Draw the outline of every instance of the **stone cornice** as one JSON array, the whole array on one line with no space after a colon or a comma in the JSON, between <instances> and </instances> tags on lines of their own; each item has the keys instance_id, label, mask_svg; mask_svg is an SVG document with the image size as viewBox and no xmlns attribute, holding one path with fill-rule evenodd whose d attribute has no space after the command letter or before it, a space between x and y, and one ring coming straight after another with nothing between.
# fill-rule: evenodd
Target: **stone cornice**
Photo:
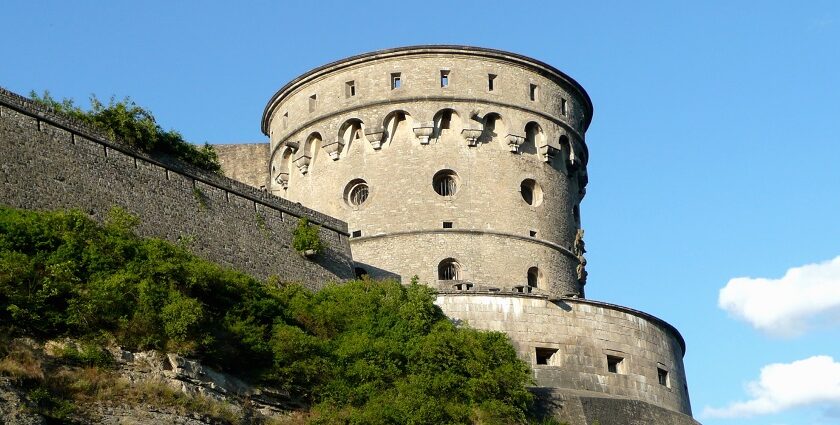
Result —
<instances>
[{"instance_id":1,"label":"stone cornice","mask_svg":"<svg viewBox=\"0 0 840 425\"><path fill-rule=\"evenodd\" d=\"M442 54L479 57L507 62L529 68L561 85L569 86L578 92L583 100L586 110L583 128L587 129L591 122L593 113L593 105L588 94L579 83L558 69L541 61L519 54L494 49L456 45L418 45L381 50L348 57L316 68L305 73L286 84L271 97L264 110L261 123L261 130L265 135L269 135L268 123L274 108L299 87L324 75L362 63L377 60L405 56L436 54Z\"/></svg>"}]
</instances>

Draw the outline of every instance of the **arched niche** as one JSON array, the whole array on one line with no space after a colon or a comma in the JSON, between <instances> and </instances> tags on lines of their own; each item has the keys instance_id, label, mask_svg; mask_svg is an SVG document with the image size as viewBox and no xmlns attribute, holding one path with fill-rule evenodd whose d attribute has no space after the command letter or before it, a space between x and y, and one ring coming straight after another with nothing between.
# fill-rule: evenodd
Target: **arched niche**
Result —
<instances>
[{"instance_id":1,"label":"arched niche","mask_svg":"<svg viewBox=\"0 0 840 425\"><path fill-rule=\"evenodd\" d=\"M532 154L536 155L538 151L538 147L546 145L546 136L540 125L533 121L532 121L525 125L525 139L519 149L522 154Z\"/></svg>"},{"instance_id":2,"label":"arched niche","mask_svg":"<svg viewBox=\"0 0 840 425\"><path fill-rule=\"evenodd\" d=\"M412 129L413 125L413 120L410 114L403 110L397 110L388 113L383 121L383 127L387 133L385 145L389 145L393 143L409 143L415 137Z\"/></svg>"},{"instance_id":3,"label":"arched niche","mask_svg":"<svg viewBox=\"0 0 840 425\"><path fill-rule=\"evenodd\" d=\"M435 114L433 119L434 127L433 132L431 137L435 139L440 139L445 136L454 135L459 135L463 126L459 114L454 109L446 108L439 111Z\"/></svg>"}]
</instances>

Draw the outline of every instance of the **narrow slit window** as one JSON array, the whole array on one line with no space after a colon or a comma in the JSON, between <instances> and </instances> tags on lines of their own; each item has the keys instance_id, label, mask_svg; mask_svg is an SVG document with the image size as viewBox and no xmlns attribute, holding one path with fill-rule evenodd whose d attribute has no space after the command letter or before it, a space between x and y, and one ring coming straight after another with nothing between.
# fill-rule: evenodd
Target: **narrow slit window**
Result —
<instances>
[{"instance_id":1,"label":"narrow slit window","mask_svg":"<svg viewBox=\"0 0 840 425\"><path fill-rule=\"evenodd\" d=\"M448 86L449 84L449 71L447 70L441 70L440 73L440 86L443 88Z\"/></svg>"},{"instance_id":2,"label":"narrow slit window","mask_svg":"<svg viewBox=\"0 0 840 425\"><path fill-rule=\"evenodd\" d=\"M283 128L286 129L288 124L288 112L285 112L283 116Z\"/></svg>"},{"instance_id":3,"label":"narrow slit window","mask_svg":"<svg viewBox=\"0 0 840 425\"><path fill-rule=\"evenodd\" d=\"M391 89L393 90L401 88L401 73L392 73L391 76Z\"/></svg>"},{"instance_id":4,"label":"narrow slit window","mask_svg":"<svg viewBox=\"0 0 840 425\"><path fill-rule=\"evenodd\" d=\"M561 114L565 116L566 114L567 116L567 101L565 98L561 98Z\"/></svg>"},{"instance_id":5,"label":"narrow slit window","mask_svg":"<svg viewBox=\"0 0 840 425\"><path fill-rule=\"evenodd\" d=\"M494 82L497 76L494 74L488 74L488 91L494 91Z\"/></svg>"},{"instance_id":6,"label":"narrow slit window","mask_svg":"<svg viewBox=\"0 0 840 425\"><path fill-rule=\"evenodd\" d=\"M347 98L352 97L356 95L356 89L355 82L353 81L349 81L345 83L345 95Z\"/></svg>"},{"instance_id":7,"label":"narrow slit window","mask_svg":"<svg viewBox=\"0 0 840 425\"><path fill-rule=\"evenodd\" d=\"M529 85L529 92L530 100L533 101L538 101L539 89L538 85L532 83L532 84Z\"/></svg>"},{"instance_id":8,"label":"narrow slit window","mask_svg":"<svg viewBox=\"0 0 840 425\"><path fill-rule=\"evenodd\" d=\"M657 368L658 376L658 380L659 384L670 388L669 375L668 371L660 367Z\"/></svg>"},{"instance_id":9,"label":"narrow slit window","mask_svg":"<svg viewBox=\"0 0 840 425\"><path fill-rule=\"evenodd\" d=\"M317 96L316 94L312 94L309 98L309 112L311 112L315 111L317 104Z\"/></svg>"}]
</instances>

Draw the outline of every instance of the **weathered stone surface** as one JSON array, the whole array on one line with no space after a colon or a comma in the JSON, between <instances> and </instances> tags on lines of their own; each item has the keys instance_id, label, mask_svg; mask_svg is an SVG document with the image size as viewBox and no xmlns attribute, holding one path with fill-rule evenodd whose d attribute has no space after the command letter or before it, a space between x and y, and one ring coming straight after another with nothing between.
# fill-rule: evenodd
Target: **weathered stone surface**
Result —
<instances>
[{"instance_id":1,"label":"weathered stone surface","mask_svg":"<svg viewBox=\"0 0 840 425\"><path fill-rule=\"evenodd\" d=\"M53 113L26 99L0 89L0 204L36 210L68 208L78 208L101 221L112 207L120 206L137 215L141 221L136 231L143 236L157 237L184 244L197 255L262 278L274 275L287 282L302 282L316 289L325 283L354 277L345 223L236 181L182 164L172 163L137 152L102 138L94 131ZM292 236L298 217L308 217L311 222L322 225L320 233L327 249L315 259L304 259L291 248Z\"/></svg>"},{"instance_id":2,"label":"weathered stone surface","mask_svg":"<svg viewBox=\"0 0 840 425\"><path fill-rule=\"evenodd\" d=\"M269 142L263 143L221 144L214 144L213 146L216 151L225 176L244 183L258 189L263 190L268 187L268 181L270 173L268 165L269 149Z\"/></svg>"},{"instance_id":3,"label":"weathered stone surface","mask_svg":"<svg viewBox=\"0 0 840 425\"><path fill-rule=\"evenodd\" d=\"M0 377L0 418L2 423L8 425L41 425L47 423L45 419L41 416L28 411L26 401L21 391L13 385L11 378Z\"/></svg>"}]
</instances>

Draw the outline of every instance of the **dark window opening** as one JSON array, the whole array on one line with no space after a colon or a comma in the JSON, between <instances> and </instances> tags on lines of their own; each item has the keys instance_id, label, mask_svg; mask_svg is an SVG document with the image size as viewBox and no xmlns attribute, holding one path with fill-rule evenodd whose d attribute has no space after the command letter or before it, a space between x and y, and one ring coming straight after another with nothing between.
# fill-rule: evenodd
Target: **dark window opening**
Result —
<instances>
[{"instance_id":1,"label":"dark window opening","mask_svg":"<svg viewBox=\"0 0 840 425\"><path fill-rule=\"evenodd\" d=\"M529 236L532 237L536 237L537 233L538 232L534 230L530 230L529 232Z\"/></svg>"},{"instance_id":2,"label":"dark window opening","mask_svg":"<svg viewBox=\"0 0 840 425\"><path fill-rule=\"evenodd\" d=\"M562 98L561 99L561 113L562 115L566 115L567 113L567 103L566 99Z\"/></svg>"},{"instance_id":3,"label":"dark window opening","mask_svg":"<svg viewBox=\"0 0 840 425\"><path fill-rule=\"evenodd\" d=\"M359 230L355 230L357 231L353 231L351 235L355 238L356 237L360 237L362 236L362 232Z\"/></svg>"},{"instance_id":4,"label":"dark window opening","mask_svg":"<svg viewBox=\"0 0 840 425\"><path fill-rule=\"evenodd\" d=\"M440 195L446 197L451 197L457 192L458 186L457 176L453 170L442 170L435 174L433 178L433 186L435 191Z\"/></svg>"},{"instance_id":5,"label":"dark window opening","mask_svg":"<svg viewBox=\"0 0 840 425\"><path fill-rule=\"evenodd\" d=\"M392 90L401 88L401 73L392 73L391 76L391 88Z\"/></svg>"},{"instance_id":6,"label":"dark window opening","mask_svg":"<svg viewBox=\"0 0 840 425\"><path fill-rule=\"evenodd\" d=\"M578 228L579 226L580 228L580 210L579 205L575 205L573 208L573 214L574 222Z\"/></svg>"},{"instance_id":7,"label":"dark window opening","mask_svg":"<svg viewBox=\"0 0 840 425\"><path fill-rule=\"evenodd\" d=\"M318 95L314 94L309 97L309 112L313 112L316 108L317 102L317 96Z\"/></svg>"},{"instance_id":8,"label":"dark window opening","mask_svg":"<svg viewBox=\"0 0 840 425\"><path fill-rule=\"evenodd\" d=\"M440 73L440 83L441 87L447 87L449 83L449 71L447 70L441 70Z\"/></svg>"},{"instance_id":9,"label":"dark window opening","mask_svg":"<svg viewBox=\"0 0 840 425\"><path fill-rule=\"evenodd\" d=\"M442 112L440 122L440 129L450 129L451 124L452 112L452 111L447 110Z\"/></svg>"},{"instance_id":10,"label":"dark window opening","mask_svg":"<svg viewBox=\"0 0 840 425\"><path fill-rule=\"evenodd\" d=\"M607 355L607 360L608 372L613 373L621 373L621 364L623 361L622 357Z\"/></svg>"},{"instance_id":11,"label":"dark window opening","mask_svg":"<svg viewBox=\"0 0 840 425\"><path fill-rule=\"evenodd\" d=\"M530 100L535 102L538 98L538 92L539 90L537 85L535 84L530 84L529 88L529 92Z\"/></svg>"},{"instance_id":12,"label":"dark window opening","mask_svg":"<svg viewBox=\"0 0 840 425\"><path fill-rule=\"evenodd\" d=\"M369 277L369 274L364 268L360 267L355 267L354 269L355 275L357 279L364 279Z\"/></svg>"},{"instance_id":13,"label":"dark window opening","mask_svg":"<svg viewBox=\"0 0 840 425\"><path fill-rule=\"evenodd\" d=\"M496 79L496 75L492 74L488 74L488 91L493 91L494 89L494 80Z\"/></svg>"},{"instance_id":14,"label":"dark window opening","mask_svg":"<svg viewBox=\"0 0 840 425\"><path fill-rule=\"evenodd\" d=\"M285 112L283 116L283 120L282 121L284 130L286 127L287 129L288 121L288 112Z\"/></svg>"},{"instance_id":15,"label":"dark window opening","mask_svg":"<svg viewBox=\"0 0 840 425\"><path fill-rule=\"evenodd\" d=\"M453 228L453 222L449 221L445 221L442 223L442 227L445 229L449 229Z\"/></svg>"},{"instance_id":16,"label":"dark window opening","mask_svg":"<svg viewBox=\"0 0 840 425\"><path fill-rule=\"evenodd\" d=\"M355 82L353 81L347 81L345 85L345 96L348 97L352 97L356 95L356 91Z\"/></svg>"},{"instance_id":17,"label":"dark window opening","mask_svg":"<svg viewBox=\"0 0 840 425\"><path fill-rule=\"evenodd\" d=\"M551 364L552 357L558 352L558 349L551 348L535 347L536 357L536 365L547 365Z\"/></svg>"},{"instance_id":18,"label":"dark window opening","mask_svg":"<svg viewBox=\"0 0 840 425\"><path fill-rule=\"evenodd\" d=\"M527 282L528 286L534 288L538 287L539 280L540 276L540 270L536 267L532 267L528 269L527 276Z\"/></svg>"},{"instance_id":19,"label":"dark window opening","mask_svg":"<svg viewBox=\"0 0 840 425\"><path fill-rule=\"evenodd\" d=\"M659 384L668 387L670 387L669 378L669 374L667 370L658 367L657 369L658 375L658 380Z\"/></svg>"},{"instance_id":20,"label":"dark window opening","mask_svg":"<svg viewBox=\"0 0 840 425\"><path fill-rule=\"evenodd\" d=\"M460 265L453 259L446 259L441 262L438 267L438 280L460 280Z\"/></svg>"}]
</instances>

